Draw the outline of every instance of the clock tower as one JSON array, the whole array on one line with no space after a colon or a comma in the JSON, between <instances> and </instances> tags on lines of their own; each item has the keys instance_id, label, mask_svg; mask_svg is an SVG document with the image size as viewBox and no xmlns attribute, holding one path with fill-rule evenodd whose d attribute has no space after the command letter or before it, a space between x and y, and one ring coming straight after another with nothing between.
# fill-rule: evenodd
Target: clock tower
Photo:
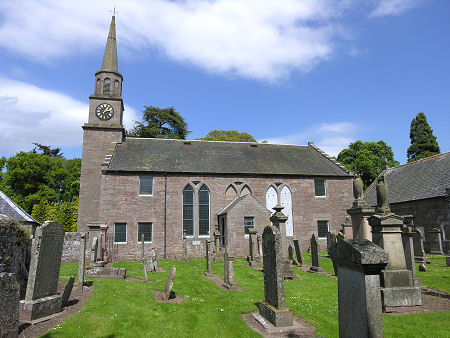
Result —
<instances>
[{"instance_id":1,"label":"clock tower","mask_svg":"<svg viewBox=\"0 0 450 338\"><path fill-rule=\"evenodd\" d=\"M113 148L114 144L124 140L125 131L122 122L124 108L121 94L123 77L118 71L115 23L115 16L112 17L101 69L95 73L95 85L94 94L89 97L90 100L88 122L83 125L83 142L78 215L78 231L88 231L87 224L102 222L99 218L102 175L101 167L109 150Z\"/></svg>"}]
</instances>

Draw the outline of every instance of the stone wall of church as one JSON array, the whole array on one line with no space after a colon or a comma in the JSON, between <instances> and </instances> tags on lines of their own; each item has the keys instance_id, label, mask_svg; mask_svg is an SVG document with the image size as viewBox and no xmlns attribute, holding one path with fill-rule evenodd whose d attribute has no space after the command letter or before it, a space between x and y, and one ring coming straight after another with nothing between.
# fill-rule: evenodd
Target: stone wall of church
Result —
<instances>
[{"instance_id":1,"label":"stone wall of church","mask_svg":"<svg viewBox=\"0 0 450 338\"><path fill-rule=\"evenodd\" d=\"M214 228L217 223L217 214L226 207L242 191L250 190L254 198L265 207L266 203L266 191L270 185L274 185L280 191L285 184L291 189L294 233L294 238L298 238L304 251L309 245L309 239L313 233L317 234L317 220L327 220L331 231L338 231L346 216L346 211L351 205L353 198L351 178L328 178L326 182L326 197L315 197L314 177L253 177L173 175L166 177L160 174L153 175L153 196L139 196L139 176L127 174L109 174L102 175L102 189L100 205L100 221L107 223L112 235L115 223L127 223L127 242L118 245L118 259L134 259L140 257L141 247L137 237L137 222L152 222L152 243L145 243L145 250L150 252L151 248L155 249L159 257L163 257L164 249L164 227L166 219L167 245L167 258L180 258L183 253L182 226L182 192L188 183L194 188L194 214L196 215L194 223L194 236L188 239L188 255L194 257L204 257L204 243L206 239L213 239ZM210 236L198 236L198 191L204 183L210 191ZM236 256L247 256L248 244L232 252ZM230 194L230 189L226 192L231 184L237 195ZM326 246L326 240L322 240L323 250Z\"/></svg>"}]
</instances>

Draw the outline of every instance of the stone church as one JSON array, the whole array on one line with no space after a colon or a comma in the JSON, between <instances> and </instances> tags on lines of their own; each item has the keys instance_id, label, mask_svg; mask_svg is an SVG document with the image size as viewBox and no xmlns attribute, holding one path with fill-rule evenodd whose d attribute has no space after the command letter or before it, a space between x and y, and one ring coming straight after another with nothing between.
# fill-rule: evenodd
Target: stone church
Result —
<instances>
[{"instance_id":1,"label":"stone church","mask_svg":"<svg viewBox=\"0 0 450 338\"><path fill-rule=\"evenodd\" d=\"M325 240L327 231L339 229L353 200L352 187L353 174L311 143L306 146L188 140L139 138L125 137L125 131L122 123L124 111L122 92L123 76L118 72L115 20L113 15L111 22L101 69L95 73L94 94L90 96L88 122L83 125L83 143L78 224L78 231L98 232L101 225L108 225L107 238L117 259L132 259L140 257L141 239L143 234L145 251L155 249L159 257L176 258L182 256L186 244L189 257L204 257L205 240L212 239L215 231L220 233L220 244L229 246L236 257L248 255L248 228L255 228L260 235L264 226L268 224L272 208L277 204L284 206L283 212L288 216L286 231L287 238L297 238L305 250L308 246L310 236L314 233Z\"/></svg>"}]
</instances>

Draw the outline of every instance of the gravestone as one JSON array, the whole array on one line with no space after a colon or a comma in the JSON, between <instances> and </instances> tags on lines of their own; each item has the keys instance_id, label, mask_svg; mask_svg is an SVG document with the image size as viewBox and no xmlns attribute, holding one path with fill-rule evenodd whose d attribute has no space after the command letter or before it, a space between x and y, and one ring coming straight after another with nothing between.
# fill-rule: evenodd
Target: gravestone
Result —
<instances>
[{"instance_id":1,"label":"gravestone","mask_svg":"<svg viewBox=\"0 0 450 338\"><path fill-rule=\"evenodd\" d=\"M295 261L294 254L294 250L292 246L293 245L288 245L288 256L289 262L293 265L297 265L299 264Z\"/></svg>"},{"instance_id":2,"label":"gravestone","mask_svg":"<svg viewBox=\"0 0 450 338\"><path fill-rule=\"evenodd\" d=\"M144 264L147 273L148 272L158 272L159 266L157 255L154 249L152 249L150 253L150 257L146 260Z\"/></svg>"},{"instance_id":3,"label":"gravestone","mask_svg":"<svg viewBox=\"0 0 450 338\"><path fill-rule=\"evenodd\" d=\"M171 292L173 285L175 277L176 272L176 268L174 267L172 267L169 273L169 274L165 287L163 295L163 299L166 300L167 300L170 298Z\"/></svg>"},{"instance_id":4,"label":"gravestone","mask_svg":"<svg viewBox=\"0 0 450 338\"><path fill-rule=\"evenodd\" d=\"M333 249L331 255L339 270L338 281L338 302L339 324L339 337L353 337L364 338L383 337L383 329L382 306L380 287L380 272L388 264L388 254L382 249L368 240L359 241L343 240L339 240Z\"/></svg>"},{"instance_id":5,"label":"gravestone","mask_svg":"<svg viewBox=\"0 0 450 338\"><path fill-rule=\"evenodd\" d=\"M262 243L262 239L260 235L257 235L257 251L259 256L262 257L263 255Z\"/></svg>"},{"instance_id":6,"label":"gravestone","mask_svg":"<svg viewBox=\"0 0 450 338\"><path fill-rule=\"evenodd\" d=\"M37 227L32 244L30 269L25 300L21 301L22 313L25 320L33 320L56 313L61 311L61 297L57 294L57 290L64 236L64 230L58 222L48 221Z\"/></svg>"},{"instance_id":7,"label":"gravestone","mask_svg":"<svg viewBox=\"0 0 450 338\"><path fill-rule=\"evenodd\" d=\"M247 260L250 266L255 268L259 268L259 266L256 261L256 246L255 242L257 231L257 230L250 228L249 231L249 255L247 258Z\"/></svg>"},{"instance_id":8,"label":"gravestone","mask_svg":"<svg viewBox=\"0 0 450 338\"><path fill-rule=\"evenodd\" d=\"M413 284L415 286L421 286L421 280L416 277L416 268L414 254L414 249L413 238L414 232L412 228L413 225L412 220L412 216L403 216L405 224L402 228L402 240L405 257L406 268L412 272Z\"/></svg>"},{"instance_id":9,"label":"gravestone","mask_svg":"<svg viewBox=\"0 0 450 338\"><path fill-rule=\"evenodd\" d=\"M236 286L234 280L234 256L231 255L229 251L228 247L225 247L224 254L224 280L223 287L227 288L228 289L232 289L236 288Z\"/></svg>"},{"instance_id":10,"label":"gravestone","mask_svg":"<svg viewBox=\"0 0 450 338\"><path fill-rule=\"evenodd\" d=\"M426 262L426 258L423 241L423 231L417 228L414 230L413 237L413 242L415 261L418 262Z\"/></svg>"},{"instance_id":11,"label":"gravestone","mask_svg":"<svg viewBox=\"0 0 450 338\"><path fill-rule=\"evenodd\" d=\"M205 256L206 260L206 271L205 275L211 275L211 268L210 253L209 255L211 241L210 240L206 240L205 243L206 252Z\"/></svg>"},{"instance_id":12,"label":"gravestone","mask_svg":"<svg viewBox=\"0 0 450 338\"><path fill-rule=\"evenodd\" d=\"M217 228L218 228L218 224L216 227L216 229L213 234L214 238L214 250L216 260L220 255L220 233Z\"/></svg>"},{"instance_id":13,"label":"gravestone","mask_svg":"<svg viewBox=\"0 0 450 338\"><path fill-rule=\"evenodd\" d=\"M81 291L83 290L84 283L85 267L85 254L86 244L87 234L86 232L82 232L80 236L80 245L79 260L77 278L78 276L78 286Z\"/></svg>"},{"instance_id":14,"label":"gravestone","mask_svg":"<svg viewBox=\"0 0 450 338\"><path fill-rule=\"evenodd\" d=\"M19 285L13 273L0 273L0 337L18 337L19 312L19 302L20 298Z\"/></svg>"},{"instance_id":15,"label":"gravestone","mask_svg":"<svg viewBox=\"0 0 450 338\"><path fill-rule=\"evenodd\" d=\"M281 211L285 208L279 204L272 209L276 211L270 218L271 223L279 230L281 238L281 246L283 263L284 279L295 279L295 273L290 269L291 265L289 261L286 256L287 252L286 226L286 222L289 218Z\"/></svg>"},{"instance_id":16,"label":"gravestone","mask_svg":"<svg viewBox=\"0 0 450 338\"><path fill-rule=\"evenodd\" d=\"M109 253L107 249L107 235L108 225L106 224L102 224L100 225L101 235L101 251L102 261L106 263L110 262L109 261Z\"/></svg>"},{"instance_id":17,"label":"gravestone","mask_svg":"<svg viewBox=\"0 0 450 338\"><path fill-rule=\"evenodd\" d=\"M294 239L293 242L295 250L297 261L297 263L301 266L303 265L303 261L302 254L298 239Z\"/></svg>"},{"instance_id":18,"label":"gravestone","mask_svg":"<svg viewBox=\"0 0 450 338\"><path fill-rule=\"evenodd\" d=\"M441 232L439 229L435 228L431 229L433 230L427 232L427 240L430 254L443 255L442 245Z\"/></svg>"},{"instance_id":19,"label":"gravestone","mask_svg":"<svg viewBox=\"0 0 450 338\"><path fill-rule=\"evenodd\" d=\"M317 237L313 234L310 241L311 245L311 252L312 266L311 266L309 271L314 272L323 272L323 270L321 267L320 252L320 248Z\"/></svg>"},{"instance_id":20,"label":"gravestone","mask_svg":"<svg viewBox=\"0 0 450 338\"><path fill-rule=\"evenodd\" d=\"M259 314L276 327L293 326L293 317L292 312L287 309L285 305L284 280L284 257L282 247L282 237L278 228L272 225L265 227L263 234L263 254L264 276L264 290L265 300L258 302Z\"/></svg>"},{"instance_id":21,"label":"gravestone","mask_svg":"<svg viewBox=\"0 0 450 338\"><path fill-rule=\"evenodd\" d=\"M450 267L450 254L448 253L447 252L446 259L446 266L449 267Z\"/></svg>"},{"instance_id":22,"label":"gravestone","mask_svg":"<svg viewBox=\"0 0 450 338\"><path fill-rule=\"evenodd\" d=\"M382 297L385 306L389 307L410 306L414 306L421 305L421 293L420 288L413 286L412 272L407 269L402 240L402 232L403 218L393 213L386 213L382 214L376 214L368 219L372 229L373 243L384 249L389 255L388 263L385 269L381 273Z\"/></svg>"},{"instance_id":23,"label":"gravestone","mask_svg":"<svg viewBox=\"0 0 450 338\"><path fill-rule=\"evenodd\" d=\"M62 306L64 307L66 306L68 302L74 285L75 277L76 276L71 276L68 283L66 284L62 297Z\"/></svg>"},{"instance_id":24,"label":"gravestone","mask_svg":"<svg viewBox=\"0 0 450 338\"><path fill-rule=\"evenodd\" d=\"M98 249L98 237L94 237L92 240L90 256L90 266L92 267L95 262L97 261Z\"/></svg>"},{"instance_id":25,"label":"gravestone","mask_svg":"<svg viewBox=\"0 0 450 338\"><path fill-rule=\"evenodd\" d=\"M329 232L327 236L327 245L328 255L332 260L334 275L337 276L337 266L333 257L333 252L334 254L337 244L337 238L335 234L330 232ZM342 240L342 238L339 239Z\"/></svg>"},{"instance_id":26,"label":"gravestone","mask_svg":"<svg viewBox=\"0 0 450 338\"><path fill-rule=\"evenodd\" d=\"M187 241L187 235L185 230L183 230L183 261L187 261L188 260L188 256Z\"/></svg>"}]
</instances>

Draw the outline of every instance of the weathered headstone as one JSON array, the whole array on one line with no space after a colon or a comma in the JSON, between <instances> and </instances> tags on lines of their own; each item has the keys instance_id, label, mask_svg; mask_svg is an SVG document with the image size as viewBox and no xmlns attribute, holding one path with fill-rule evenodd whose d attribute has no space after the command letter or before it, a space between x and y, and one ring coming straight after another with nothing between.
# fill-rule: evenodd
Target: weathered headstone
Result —
<instances>
[{"instance_id":1,"label":"weathered headstone","mask_svg":"<svg viewBox=\"0 0 450 338\"><path fill-rule=\"evenodd\" d=\"M80 245L79 260L77 278L78 276L78 286L80 290L83 290L84 283L85 267L85 251L86 245L87 233L83 232L82 232L80 236Z\"/></svg>"},{"instance_id":2,"label":"weathered headstone","mask_svg":"<svg viewBox=\"0 0 450 338\"><path fill-rule=\"evenodd\" d=\"M317 237L313 234L310 241L311 245L311 252L312 266L311 266L309 271L314 272L323 272L323 270L321 267L320 252L320 248Z\"/></svg>"},{"instance_id":3,"label":"weathered headstone","mask_svg":"<svg viewBox=\"0 0 450 338\"><path fill-rule=\"evenodd\" d=\"M224 254L224 282L222 285L226 288L231 289L236 288L236 286L234 280L234 256L231 255L228 248L229 247L225 247Z\"/></svg>"},{"instance_id":4,"label":"weathered headstone","mask_svg":"<svg viewBox=\"0 0 450 338\"><path fill-rule=\"evenodd\" d=\"M347 209L347 213L351 216L352 230L352 238L361 240L366 239L371 239L371 235L369 229L369 227L366 221L368 217L372 216L375 212L375 208L368 206L362 197L363 183L362 179L358 176L355 176L353 183L354 202L351 209Z\"/></svg>"},{"instance_id":5,"label":"weathered headstone","mask_svg":"<svg viewBox=\"0 0 450 338\"><path fill-rule=\"evenodd\" d=\"M414 306L421 305L421 293L420 288L413 286L412 272L406 268L406 263L402 240L402 233L403 217L391 213L386 213L382 214L376 214L368 219L372 229L373 243L384 249L389 255L388 263L385 269L381 272L382 294L382 298L385 306L389 307L408 306Z\"/></svg>"},{"instance_id":6,"label":"weathered headstone","mask_svg":"<svg viewBox=\"0 0 450 338\"><path fill-rule=\"evenodd\" d=\"M296 254L297 261L300 266L303 265L303 259L302 255L301 250L298 239L294 239L293 242Z\"/></svg>"},{"instance_id":7,"label":"weathered headstone","mask_svg":"<svg viewBox=\"0 0 450 338\"><path fill-rule=\"evenodd\" d=\"M220 255L220 233L218 229L217 230L218 226L217 224L216 229L213 234L214 238L214 250L216 260Z\"/></svg>"},{"instance_id":8,"label":"weathered headstone","mask_svg":"<svg viewBox=\"0 0 450 338\"><path fill-rule=\"evenodd\" d=\"M94 262L95 263L97 261L97 257L98 253L97 254L98 248L98 237L94 237L92 240L90 256L90 264L91 268Z\"/></svg>"},{"instance_id":9,"label":"weathered headstone","mask_svg":"<svg viewBox=\"0 0 450 338\"><path fill-rule=\"evenodd\" d=\"M35 236L32 244L30 269L25 300L21 302L23 316L25 320L32 320L53 314L61 311L61 297L57 294L57 290L64 236L64 231L62 227L58 222L48 221L36 229Z\"/></svg>"},{"instance_id":10,"label":"weathered headstone","mask_svg":"<svg viewBox=\"0 0 450 338\"><path fill-rule=\"evenodd\" d=\"M141 258L142 262L144 262L145 256L145 238L144 234L141 234Z\"/></svg>"},{"instance_id":11,"label":"weathered headstone","mask_svg":"<svg viewBox=\"0 0 450 338\"><path fill-rule=\"evenodd\" d=\"M205 243L205 247L206 251L205 255L206 261L206 271L205 275L210 275L211 273L211 269L210 252L210 246L211 242L210 240L206 240Z\"/></svg>"},{"instance_id":12,"label":"weathered headstone","mask_svg":"<svg viewBox=\"0 0 450 338\"><path fill-rule=\"evenodd\" d=\"M183 261L187 261L188 260L188 256L187 241L187 235L185 230L183 230Z\"/></svg>"},{"instance_id":13,"label":"weathered headstone","mask_svg":"<svg viewBox=\"0 0 450 338\"><path fill-rule=\"evenodd\" d=\"M150 253L150 257L145 261L144 265L147 273L150 272L158 272L159 266L158 262L157 255L153 247Z\"/></svg>"},{"instance_id":14,"label":"weathered headstone","mask_svg":"<svg viewBox=\"0 0 450 338\"><path fill-rule=\"evenodd\" d=\"M426 266L424 265L426 264L420 263L418 267L418 270L421 272L426 272L427 270Z\"/></svg>"},{"instance_id":15,"label":"weathered headstone","mask_svg":"<svg viewBox=\"0 0 450 338\"><path fill-rule=\"evenodd\" d=\"M258 264L257 263L257 250L255 241L256 239L257 230L255 229L250 228L249 231L249 255L247 258L247 260L250 266L256 268L260 268Z\"/></svg>"},{"instance_id":16,"label":"weathered headstone","mask_svg":"<svg viewBox=\"0 0 450 338\"><path fill-rule=\"evenodd\" d=\"M412 227L413 225L413 219L412 221L413 216L403 216L405 224L402 229L402 240L405 257L406 268L412 272L413 284L415 286L421 286L422 284L420 279L416 277L416 268L414 254L414 249L413 238L414 232Z\"/></svg>"},{"instance_id":17,"label":"weathered headstone","mask_svg":"<svg viewBox=\"0 0 450 338\"><path fill-rule=\"evenodd\" d=\"M282 237L278 228L272 225L265 227L263 234L263 254L264 276L264 290L265 300L258 303L259 313L267 320L276 327L293 326L293 321L292 312L287 309L285 305L284 280L284 262L285 260L282 249Z\"/></svg>"},{"instance_id":18,"label":"weathered headstone","mask_svg":"<svg viewBox=\"0 0 450 338\"><path fill-rule=\"evenodd\" d=\"M328 256L333 259L332 260L334 272L334 275L337 276L337 266L332 256L334 251L335 251L337 244L337 238L335 234L330 232L327 235L327 248Z\"/></svg>"},{"instance_id":19,"label":"weathered headstone","mask_svg":"<svg viewBox=\"0 0 450 338\"><path fill-rule=\"evenodd\" d=\"M62 297L62 305L64 308L67 304L70 298L71 293L74 285L75 277L76 276L71 276L68 283L66 284Z\"/></svg>"},{"instance_id":20,"label":"weathered headstone","mask_svg":"<svg viewBox=\"0 0 450 338\"><path fill-rule=\"evenodd\" d=\"M433 228L432 230L427 232L427 240L430 254L443 255L442 244L441 234L441 230L437 229L438 228Z\"/></svg>"},{"instance_id":21,"label":"weathered headstone","mask_svg":"<svg viewBox=\"0 0 450 338\"><path fill-rule=\"evenodd\" d=\"M283 263L284 279L295 279L295 273L290 269L291 265L286 256L287 252L286 226L286 222L289 218L281 211L285 208L279 204L272 209L276 211L270 218L271 223L276 227L277 227L280 233L281 239L281 246Z\"/></svg>"},{"instance_id":22,"label":"weathered headstone","mask_svg":"<svg viewBox=\"0 0 450 338\"><path fill-rule=\"evenodd\" d=\"M259 256L261 257L263 256L262 239L260 235L257 235L257 251Z\"/></svg>"},{"instance_id":23,"label":"weathered headstone","mask_svg":"<svg viewBox=\"0 0 450 338\"><path fill-rule=\"evenodd\" d=\"M107 248L107 235L108 225L106 224L102 224L100 225L101 235L101 242L102 248L101 246L102 261L106 263L110 262L109 261L109 254Z\"/></svg>"},{"instance_id":24,"label":"weathered headstone","mask_svg":"<svg viewBox=\"0 0 450 338\"><path fill-rule=\"evenodd\" d=\"M176 268L174 267L172 267L169 273L169 274L165 287L163 295L163 299L166 300L167 300L171 297L170 296L174 281L176 272Z\"/></svg>"},{"instance_id":25,"label":"weathered headstone","mask_svg":"<svg viewBox=\"0 0 450 338\"><path fill-rule=\"evenodd\" d=\"M13 273L0 273L0 337L18 337L19 312L19 299L20 301L19 285Z\"/></svg>"},{"instance_id":26,"label":"weathered headstone","mask_svg":"<svg viewBox=\"0 0 450 338\"><path fill-rule=\"evenodd\" d=\"M337 243L331 254L335 263L339 267L338 285L339 337L353 337L364 338L383 337L383 330L382 307L380 288L380 272L386 265L388 261L388 255L384 250L367 240L360 241L340 240Z\"/></svg>"},{"instance_id":27,"label":"weathered headstone","mask_svg":"<svg viewBox=\"0 0 450 338\"><path fill-rule=\"evenodd\" d=\"M295 261L294 254L294 250L292 246L293 245L288 245L288 256L289 262L293 265L297 265L299 264Z\"/></svg>"},{"instance_id":28,"label":"weathered headstone","mask_svg":"<svg viewBox=\"0 0 450 338\"><path fill-rule=\"evenodd\" d=\"M423 231L417 228L414 231L413 238L413 242L415 261L418 262L426 262L426 258L423 241Z\"/></svg>"}]
</instances>

